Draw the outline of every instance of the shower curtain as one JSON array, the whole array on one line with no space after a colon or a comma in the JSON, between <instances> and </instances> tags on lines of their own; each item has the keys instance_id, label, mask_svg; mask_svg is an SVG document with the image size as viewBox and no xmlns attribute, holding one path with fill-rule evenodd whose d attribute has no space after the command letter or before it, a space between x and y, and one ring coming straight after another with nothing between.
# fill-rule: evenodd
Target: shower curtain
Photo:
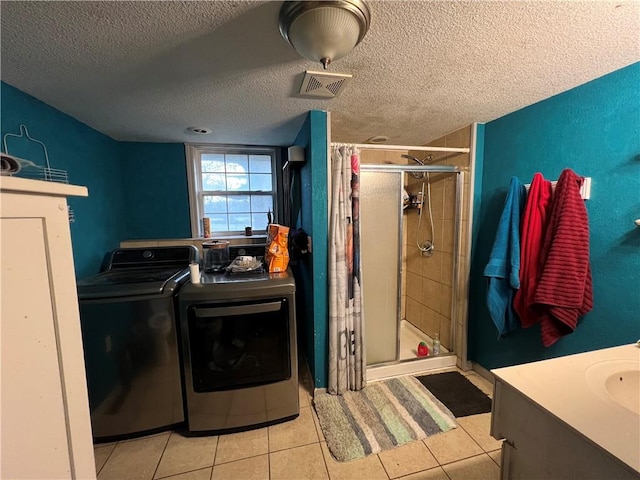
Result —
<instances>
[{"instance_id":1,"label":"shower curtain","mask_svg":"<svg viewBox=\"0 0 640 480\"><path fill-rule=\"evenodd\" d=\"M331 210L329 238L329 364L328 393L341 394L349 390L361 390L365 385L365 373L366 367L364 341L361 280L359 214L359 195L360 163L359 151L353 146L332 146L331 155Z\"/></svg>"}]
</instances>

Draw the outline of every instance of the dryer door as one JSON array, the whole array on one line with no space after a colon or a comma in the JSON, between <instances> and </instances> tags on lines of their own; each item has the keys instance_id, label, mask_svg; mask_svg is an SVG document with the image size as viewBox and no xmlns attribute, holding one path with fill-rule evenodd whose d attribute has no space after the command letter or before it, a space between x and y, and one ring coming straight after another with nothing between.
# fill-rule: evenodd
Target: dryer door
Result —
<instances>
[{"instance_id":1,"label":"dryer door","mask_svg":"<svg viewBox=\"0 0 640 480\"><path fill-rule=\"evenodd\" d=\"M284 298L271 298L266 300L219 304L201 304L187 308L188 327L186 377L195 392L210 392L257 386L286 380L291 378L289 310L288 300Z\"/></svg>"}]
</instances>

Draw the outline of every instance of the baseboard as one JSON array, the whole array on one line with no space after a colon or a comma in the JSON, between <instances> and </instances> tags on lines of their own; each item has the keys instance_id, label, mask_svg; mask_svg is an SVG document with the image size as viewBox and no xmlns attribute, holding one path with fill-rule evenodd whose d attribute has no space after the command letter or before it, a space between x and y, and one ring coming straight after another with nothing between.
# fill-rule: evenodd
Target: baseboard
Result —
<instances>
[{"instance_id":1,"label":"baseboard","mask_svg":"<svg viewBox=\"0 0 640 480\"><path fill-rule=\"evenodd\" d=\"M314 388L313 390L314 394L313 392L314 399L316 395L327 393L327 388Z\"/></svg>"},{"instance_id":2,"label":"baseboard","mask_svg":"<svg viewBox=\"0 0 640 480\"><path fill-rule=\"evenodd\" d=\"M457 356L457 362L456 364L459 369L465 372L473 369L473 362L467 360L462 358L458 355Z\"/></svg>"}]
</instances>

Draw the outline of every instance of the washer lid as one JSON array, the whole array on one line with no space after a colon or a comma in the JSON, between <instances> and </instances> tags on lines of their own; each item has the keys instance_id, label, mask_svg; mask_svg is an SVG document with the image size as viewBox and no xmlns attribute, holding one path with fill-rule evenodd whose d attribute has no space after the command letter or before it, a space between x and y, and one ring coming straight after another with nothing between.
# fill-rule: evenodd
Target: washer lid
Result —
<instances>
[{"instance_id":1,"label":"washer lid","mask_svg":"<svg viewBox=\"0 0 640 480\"><path fill-rule=\"evenodd\" d=\"M183 268L152 268L146 267L107 271L91 277L78 281L77 285L79 298L83 299L92 298L101 298L127 296L171 294L189 272Z\"/></svg>"},{"instance_id":2,"label":"washer lid","mask_svg":"<svg viewBox=\"0 0 640 480\"><path fill-rule=\"evenodd\" d=\"M186 245L182 246L154 247L138 248L122 248L114 250L111 254L109 259L109 263L106 270L120 270L145 267L148 268L170 268L187 267L190 263L199 261L198 251L194 245Z\"/></svg>"}]
</instances>

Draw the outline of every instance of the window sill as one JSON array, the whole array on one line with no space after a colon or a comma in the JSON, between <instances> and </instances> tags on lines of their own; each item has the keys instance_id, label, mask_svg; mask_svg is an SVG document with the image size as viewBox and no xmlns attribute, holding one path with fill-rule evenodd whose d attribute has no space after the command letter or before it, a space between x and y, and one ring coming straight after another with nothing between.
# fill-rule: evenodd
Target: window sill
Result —
<instances>
[{"instance_id":1,"label":"window sill","mask_svg":"<svg viewBox=\"0 0 640 480\"><path fill-rule=\"evenodd\" d=\"M201 241L224 240L241 240L245 239L249 240L254 239L251 243L261 243L254 240L266 241L266 234L254 234L249 236L241 234L236 235L213 235L209 238L200 237L196 238L192 238L191 240L196 241Z\"/></svg>"}]
</instances>

